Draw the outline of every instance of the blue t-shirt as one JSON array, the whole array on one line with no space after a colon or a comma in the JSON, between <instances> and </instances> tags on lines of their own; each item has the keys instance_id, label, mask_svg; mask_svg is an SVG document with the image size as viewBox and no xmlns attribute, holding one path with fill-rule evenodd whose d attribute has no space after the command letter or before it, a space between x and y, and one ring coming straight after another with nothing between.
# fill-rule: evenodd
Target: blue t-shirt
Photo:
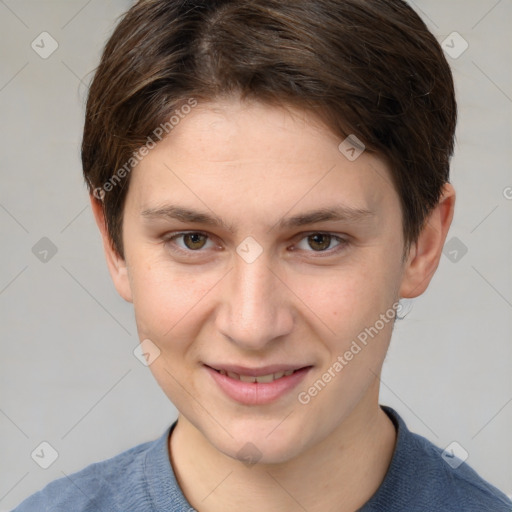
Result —
<instances>
[{"instance_id":1,"label":"blue t-shirt","mask_svg":"<svg viewBox=\"0 0 512 512\"><path fill-rule=\"evenodd\" d=\"M78 472L54 481L22 502L13 512L157 512L192 512L196 511L185 498L176 480L168 455L168 437L176 425L175 421L159 439L138 445L110 459L90 465ZM454 464L450 464L442 458L443 451L425 438L409 431L402 419L393 408L381 406L393 422L397 430L397 442L390 466L381 485L374 495L358 512L511 512L512 502L500 491L482 479L465 462L453 470Z\"/></svg>"}]
</instances>

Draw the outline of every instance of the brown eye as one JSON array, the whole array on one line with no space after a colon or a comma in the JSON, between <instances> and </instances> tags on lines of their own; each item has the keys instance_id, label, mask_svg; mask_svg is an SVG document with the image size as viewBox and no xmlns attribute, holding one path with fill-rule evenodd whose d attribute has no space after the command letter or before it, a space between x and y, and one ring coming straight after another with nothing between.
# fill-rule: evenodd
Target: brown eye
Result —
<instances>
[{"instance_id":1,"label":"brown eye","mask_svg":"<svg viewBox=\"0 0 512 512\"><path fill-rule=\"evenodd\" d=\"M198 255L204 253L209 249L213 248L214 245L208 234L201 232L197 232L186 232L176 233L172 235L167 235L163 237L163 241L166 248L175 253L181 255L186 255L190 256L194 253L198 253ZM209 242L211 246L207 246Z\"/></svg>"},{"instance_id":2,"label":"brown eye","mask_svg":"<svg viewBox=\"0 0 512 512\"><path fill-rule=\"evenodd\" d=\"M349 240L343 236L338 236L337 234L317 232L311 232L308 234L304 234L302 238L293 250L298 249L304 253L309 253L310 256L315 257L325 256L326 257L340 253L345 250L350 246Z\"/></svg>"},{"instance_id":3,"label":"brown eye","mask_svg":"<svg viewBox=\"0 0 512 512\"><path fill-rule=\"evenodd\" d=\"M308 245L316 251L323 251L327 249L331 245L332 236L328 234L317 233L312 235L308 236Z\"/></svg>"},{"instance_id":4,"label":"brown eye","mask_svg":"<svg viewBox=\"0 0 512 512\"><path fill-rule=\"evenodd\" d=\"M207 236L200 233L187 233L182 235L183 241L186 247L191 250L196 250L201 249L206 244Z\"/></svg>"}]
</instances>

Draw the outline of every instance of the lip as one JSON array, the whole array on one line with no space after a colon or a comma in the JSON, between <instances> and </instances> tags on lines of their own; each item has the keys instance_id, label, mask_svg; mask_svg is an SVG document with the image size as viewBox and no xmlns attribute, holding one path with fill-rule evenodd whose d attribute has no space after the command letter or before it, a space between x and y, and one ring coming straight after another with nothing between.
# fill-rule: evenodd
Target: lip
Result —
<instances>
[{"instance_id":1,"label":"lip","mask_svg":"<svg viewBox=\"0 0 512 512\"><path fill-rule=\"evenodd\" d=\"M239 374L240 375L254 376L255 377L281 372L281 371L298 370L309 365L295 364L297 365L282 365L276 364L258 368L253 368L245 367L237 365L215 364L205 365L217 371L223 370Z\"/></svg>"},{"instance_id":2,"label":"lip","mask_svg":"<svg viewBox=\"0 0 512 512\"><path fill-rule=\"evenodd\" d=\"M246 405L262 405L271 403L276 401L296 388L313 366L287 365L274 365L258 368L249 368L236 365L204 365L205 369L223 393L231 399L239 403ZM244 382L219 373L220 369L243 375L251 376L255 377L290 370L296 370L293 374L278 379L268 383L258 383Z\"/></svg>"}]
</instances>

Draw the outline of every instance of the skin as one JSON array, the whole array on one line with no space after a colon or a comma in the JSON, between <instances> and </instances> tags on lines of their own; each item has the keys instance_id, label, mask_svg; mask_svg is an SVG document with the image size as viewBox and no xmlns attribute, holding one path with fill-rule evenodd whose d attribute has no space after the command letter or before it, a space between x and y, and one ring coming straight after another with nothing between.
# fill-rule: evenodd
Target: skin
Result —
<instances>
[{"instance_id":1,"label":"skin","mask_svg":"<svg viewBox=\"0 0 512 512\"><path fill-rule=\"evenodd\" d=\"M438 265L453 213L456 192L446 183L439 205L433 210L421 234L404 261L400 203L385 160L367 151L351 162L338 149L341 140L307 112L230 98L198 105L134 168L124 210L123 233L125 260L116 254L108 237L100 204L91 196L92 207L102 236L109 269L119 294L133 303L140 340L149 339L162 351L150 368L158 383L179 411L178 423L169 441L170 459L183 492L193 507L202 512L246 510L295 511L302 507L310 512L352 511L361 506L377 491L389 466L397 436L393 424L378 405L380 373L392 333L391 321L307 404L298 402L298 395L319 379L365 328L372 326L400 298L414 298L425 291ZM312 367L302 384L270 405L241 405L224 395L203 366L214 361L256 367L283 362ZM279 228L278 221L311 210L340 204L373 212L362 220L324 221L301 227ZM235 229L196 224L141 213L170 203L216 215ZM263 248L260 256L249 264L235 250L250 235ZM250 441L262 454L257 464L246 466L237 452ZM174 233L199 230L207 237L169 239ZM344 244L335 239L311 237L319 232L345 238Z\"/></svg>"}]
</instances>

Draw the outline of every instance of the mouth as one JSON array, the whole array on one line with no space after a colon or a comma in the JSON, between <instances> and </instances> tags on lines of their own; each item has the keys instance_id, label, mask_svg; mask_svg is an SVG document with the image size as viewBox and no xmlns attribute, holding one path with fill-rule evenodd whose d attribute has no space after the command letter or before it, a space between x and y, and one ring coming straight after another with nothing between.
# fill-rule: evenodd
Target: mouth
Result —
<instances>
[{"instance_id":1,"label":"mouth","mask_svg":"<svg viewBox=\"0 0 512 512\"><path fill-rule=\"evenodd\" d=\"M237 365L213 364L208 366L222 375L245 382L251 382L268 383L286 376L290 376L294 373L303 369L311 367L311 365L291 364L275 364L257 368L253 368Z\"/></svg>"},{"instance_id":2,"label":"mouth","mask_svg":"<svg viewBox=\"0 0 512 512\"><path fill-rule=\"evenodd\" d=\"M223 393L237 402L249 405L260 405L272 402L287 394L301 382L312 367L311 365L303 366L299 365L278 365L256 368L251 368L232 365L204 365L206 369Z\"/></svg>"},{"instance_id":3,"label":"mouth","mask_svg":"<svg viewBox=\"0 0 512 512\"><path fill-rule=\"evenodd\" d=\"M292 375L296 370L290 370L277 372L259 376L246 375L242 375L235 372L227 371L222 369L217 371L222 375L227 375L229 378L242 381L242 382L261 383L269 383L286 376Z\"/></svg>"}]
</instances>

